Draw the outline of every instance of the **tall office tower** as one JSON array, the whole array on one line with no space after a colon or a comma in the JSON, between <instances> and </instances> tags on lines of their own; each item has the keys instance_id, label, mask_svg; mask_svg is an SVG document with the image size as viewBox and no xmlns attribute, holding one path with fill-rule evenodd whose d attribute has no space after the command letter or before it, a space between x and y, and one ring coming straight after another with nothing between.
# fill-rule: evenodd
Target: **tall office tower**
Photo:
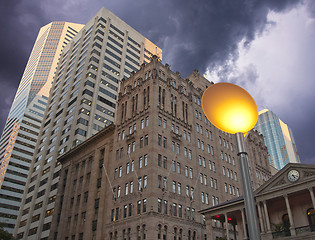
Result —
<instances>
[{"instance_id":1,"label":"tall office tower","mask_svg":"<svg viewBox=\"0 0 315 240\"><path fill-rule=\"evenodd\" d=\"M129 77L132 72L138 70L141 64L149 61L153 53L162 57L162 52L159 48L105 8L102 8L84 27L65 48L60 59L49 98L47 107L35 150L35 156L32 161L31 170L27 182L27 190L24 194L15 232L21 237L28 239L47 239L49 232L49 227L52 217L59 176L60 165L56 162L57 157L74 147L86 139L92 136L115 120L115 111L120 79Z\"/></svg>"},{"instance_id":2,"label":"tall office tower","mask_svg":"<svg viewBox=\"0 0 315 240\"><path fill-rule=\"evenodd\" d=\"M0 223L4 224L6 230L13 232L24 188L35 147L37 138L47 102L53 76L57 66L58 59L63 48L82 27L82 25L63 22L53 22L40 29L39 33L27 64L6 122L0 142L0 157L1 161L0 172Z\"/></svg>"},{"instance_id":3,"label":"tall office tower","mask_svg":"<svg viewBox=\"0 0 315 240\"><path fill-rule=\"evenodd\" d=\"M149 64L141 66L140 70L128 79L122 81L118 101L116 122L60 157L62 165L55 207L47 208L46 214L47 218L54 211L49 239L207 239L203 216L198 211L218 204L241 194L236 144L235 136L218 130L204 117L200 103L201 96L206 87L212 84L195 71L186 79L182 79L179 74L171 71L169 65L163 65L155 56ZM267 155L266 147L260 147L254 131L251 137L245 141L257 157L263 161ZM216 228L219 234L223 233L221 228ZM262 168L269 167L269 164L263 164Z\"/></svg>"},{"instance_id":4,"label":"tall office tower","mask_svg":"<svg viewBox=\"0 0 315 240\"><path fill-rule=\"evenodd\" d=\"M267 148L268 148L270 164L274 167L279 170L285 166L288 162L296 163L300 163L300 160L297 149L294 139L292 131L287 125L283 122L271 111L267 109L263 109L265 110L260 111L258 121L255 127L257 130L263 134Z\"/></svg>"}]
</instances>

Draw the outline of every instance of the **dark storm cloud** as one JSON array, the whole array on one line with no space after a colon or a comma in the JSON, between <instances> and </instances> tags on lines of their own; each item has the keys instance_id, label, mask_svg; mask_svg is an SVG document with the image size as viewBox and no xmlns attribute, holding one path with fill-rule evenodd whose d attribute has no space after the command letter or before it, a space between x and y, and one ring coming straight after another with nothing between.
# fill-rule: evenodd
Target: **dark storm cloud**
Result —
<instances>
[{"instance_id":1,"label":"dark storm cloud","mask_svg":"<svg viewBox=\"0 0 315 240\"><path fill-rule=\"evenodd\" d=\"M103 6L107 8L153 42L163 49L163 62L170 64L173 71L179 71L184 78L191 73L194 69L198 69L203 74L207 69L216 70L219 66L222 79L231 71L231 63L238 59L238 45L241 41L246 47L273 22L268 22L267 16L270 11L285 12L297 6L300 0L184 0L160 0L156 1L140 0L112 0L104 1L72 0L38 1L5 1L0 8L0 21L1 25L0 32L0 82L1 86L0 103L0 132L4 124L12 101L40 27L52 21L67 21L81 23L85 23L90 20L97 11ZM246 74L247 78L255 81L258 77L255 69L249 68ZM314 4L310 1L311 9L315 9ZM314 16L315 10L310 13Z\"/></svg>"},{"instance_id":2,"label":"dark storm cloud","mask_svg":"<svg viewBox=\"0 0 315 240\"><path fill-rule=\"evenodd\" d=\"M270 11L280 12L289 10L300 1L284 0L277 1L271 0L257 1L253 0L245 1L225 1L211 0L188 1L172 0L174 1L157 1L148 5L147 1L137 1L137 6L120 9L116 5L115 12L121 13L120 16L150 39L163 48L164 60L168 62L173 66L173 70L181 72L183 76L190 74L194 68L203 73L208 66L211 69L226 64L228 60L234 60L238 58L237 51L239 42L243 40L247 45L254 39L256 35L261 33L268 24L267 16ZM229 71L228 66L226 66L225 70Z\"/></svg>"},{"instance_id":3,"label":"dark storm cloud","mask_svg":"<svg viewBox=\"0 0 315 240\"><path fill-rule=\"evenodd\" d=\"M268 22L267 16L270 11L281 12L287 11L298 4L299 0L220 0L200 0L196 1L190 0L185 1L179 0L163 0L155 1L139 0L135 1L121 0L106 1L92 5L89 1L53 1L42 3L42 8L47 16L52 20L57 18L59 20L76 21L82 23L86 23L103 5L123 20L163 49L163 56L164 62L171 64L174 71L179 71L184 76L186 76L196 69L203 73L209 66L211 70L217 67L226 65L222 73L230 71L226 60L236 60L238 57L237 51L239 42L243 40L245 45L249 45L256 35L262 33L267 26L273 23Z\"/></svg>"}]
</instances>

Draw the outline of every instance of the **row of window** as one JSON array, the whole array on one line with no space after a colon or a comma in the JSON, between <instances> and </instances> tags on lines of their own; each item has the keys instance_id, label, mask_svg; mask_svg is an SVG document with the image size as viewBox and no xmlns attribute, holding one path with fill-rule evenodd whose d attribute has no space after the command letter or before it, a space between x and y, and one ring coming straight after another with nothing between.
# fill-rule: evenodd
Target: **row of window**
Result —
<instances>
[{"instance_id":1,"label":"row of window","mask_svg":"<svg viewBox=\"0 0 315 240\"><path fill-rule=\"evenodd\" d=\"M224 160L230 164L233 164L231 165L235 166L235 158L230 156L231 155L227 155L227 153L223 153L223 152L222 150L220 154L221 160L225 161Z\"/></svg>"},{"instance_id":2,"label":"row of window","mask_svg":"<svg viewBox=\"0 0 315 240\"><path fill-rule=\"evenodd\" d=\"M159 87L158 104L158 106L162 109L166 108L165 107L165 100L166 92L164 88ZM178 104L177 101L177 97L172 94L171 93L170 99L171 107L170 111L172 115L177 116L177 108ZM182 116L184 121L188 122L188 106L183 100L182 102Z\"/></svg>"},{"instance_id":3,"label":"row of window","mask_svg":"<svg viewBox=\"0 0 315 240\"><path fill-rule=\"evenodd\" d=\"M146 167L148 164L148 154L146 154L144 155L139 157L139 169L143 168L141 167ZM133 159L130 164L130 162L126 163L126 174L129 174L130 172L134 172L135 161ZM122 177L122 166L117 167L119 168L115 168L114 179Z\"/></svg>"},{"instance_id":4,"label":"row of window","mask_svg":"<svg viewBox=\"0 0 315 240\"><path fill-rule=\"evenodd\" d=\"M231 143L228 142L230 141L227 141L223 138L220 136L219 137L219 141L220 145L224 144L222 145L228 149L232 149L230 150L233 151L233 144Z\"/></svg>"},{"instance_id":5,"label":"row of window","mask_svg":"<svg viewBox=\"0 0 315 240\"><path fill-rule=\"evenodd\" d=\"M233 179L233 177L236 182L237 180L237 174L235 171L233 174L233 170L228 169L230 168L225 168L225 166L222 166L222 171L224 176L228 176L226 177Z\"/></svg>"},{"instance_id":6,"label":"row of window","mask_svg":"<svg viewBox=\"0 0 315 240\"><path fill-rule=\"evenodd\" d=\"M261 171L256 170L256 175L257 179L260 179L258 180L262 179L263 181L267 181L268 180L268 176L264 173L260 172Z\"/></svg>"},{"instance_id":7,"label":"row of window","mask_svg":"<svg viewBox=\"0 0 315 240\"><path fill-rule=\"evenodd\" d=\"M145 213L147 210L147 199L137 200L137 210L136 208L137 214ZM127 205L124 205L123 210L123 215L122 217L124 218L132 216L133 208L133 204L131 203ZM121 218L120 214L120 210L118 206L117 208L113 209L112 208L111 215L111 221L113 222L117 221Z\"/></svg>"},{"instance_id":8,"label":"row of window","mask_svg":"<svg viewBox=\"0 0 315 240\"><path fill-rule=\"evenodd\" d=\"M158 126L162 126L165 130L167 127L167 120L165 119L160 118L162 117L158 117ZM185 141L186 139L189 143L191 140L191 135L188 131L188 134L185 129L183 132L183 137ZM178 135L180 134L179 127L174 125L172 122L171 127L172 132L174 132Z\"/></svg>"},{"instance_id":9,"label":"row of window","mask_svg":"<svg viewBox=\"0 0 315 240\"><path fill-rule=\"evenodd\" d=\"M203 134L203 126L202 126L197 123L196 124L196 132L201 134L202 136ZM206 129L205 133L207 138L211 140L213 140L212 132L207 129Z\"/></svg>"},{"instance_id":10,"label":"row of window","mask_svg":"<svg viewBox=\"0 0 315 240\"><path fill-rule=\"evenodd\" d=\"M140 129L143 129L149 125L149 117L147 117L140 120ZM123 141L125 139L126 135L126 131L124 129L123 131L118 133L117 137L117 141ZM131 126L129 126L128 131L128 135L130 135L134 132L135 132L137 128L137 124L135 123Z\"/></svg>"},{"instance_id":11,"label":"row of window","mask_svg":"<svg viewBox=\"0 0 315 240\"><path fill-rule=\"evenodd\" d=\"M231 184L224 183L226 184L224 184L226 194L227 193L229 192L230 195L239 196L239 188L235 188L235 186L231 186Z\"/></svg>"}]
</instances>

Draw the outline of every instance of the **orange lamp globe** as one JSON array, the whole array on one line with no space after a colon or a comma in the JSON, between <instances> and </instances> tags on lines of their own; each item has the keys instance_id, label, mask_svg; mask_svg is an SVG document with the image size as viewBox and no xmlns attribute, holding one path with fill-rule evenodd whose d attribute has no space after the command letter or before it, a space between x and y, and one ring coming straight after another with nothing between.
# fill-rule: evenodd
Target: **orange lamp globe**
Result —
<instances>
[{"instance_id":1,"label":"orange lamp globe","mask_svg":"<svg viewBox=\"0 0 315 240\"><path fill-rule=\"evenodd\" d=\"M236 85L229 83L218 83L212 85L205 90L202 97L201 102L204 113L208 120L216 127L225 132L233 134L240 132L242 133L246 133L252 129L255 125L258 119L258 109L256 104L254 100L248 92L242 88Z\"/></svg>"}]
</instances>

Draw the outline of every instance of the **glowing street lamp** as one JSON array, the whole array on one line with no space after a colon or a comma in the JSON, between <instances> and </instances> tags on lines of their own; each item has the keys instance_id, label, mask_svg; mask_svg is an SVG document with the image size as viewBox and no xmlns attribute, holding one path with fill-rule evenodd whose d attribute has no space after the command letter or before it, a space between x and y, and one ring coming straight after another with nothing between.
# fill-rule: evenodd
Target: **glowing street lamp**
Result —
<instances>
[{"instance_id":1,"label":"glowing street lamp","mask_svg":"<svg viewBox=\"0 0 315 240\"><path fill-rule=\"evenodd\" d=\"M260 238L258 221L250 176L248 164L248 159L244 139L244 135L254 127L258 119L258 111L256 103L249 93L239 86L229 83L217 83L207 88L203 94L201 102L204 113L208 120L216 127L221 130L232 134L236 134L239 160L242 182L245 208L249 234L249 238L252 240L259 240Z\"/></svg>"}]
</instances>

